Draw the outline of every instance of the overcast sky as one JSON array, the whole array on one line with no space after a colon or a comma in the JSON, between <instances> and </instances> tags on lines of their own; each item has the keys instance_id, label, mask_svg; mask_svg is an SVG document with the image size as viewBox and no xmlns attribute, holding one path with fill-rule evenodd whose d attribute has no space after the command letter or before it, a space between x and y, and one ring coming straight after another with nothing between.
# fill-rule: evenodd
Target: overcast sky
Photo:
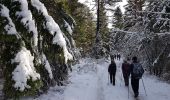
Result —
<instances>
[{"instance_id":1,"label":"overcast sky","mask_svg":"<svg viewBox=\"0 0 170 100\"><path fill-rule=\"evenodd\" d=\"M94 2L91 2L95 0L79 0L79 2L80 2L87 5L89 8L93 8L94 4ZM125 11L123 6L127 4L127 1L126 0L122 0L122 2L117 3L116 6L120 6L120 7L123 13Z\"/></svg>"}]
</instances>

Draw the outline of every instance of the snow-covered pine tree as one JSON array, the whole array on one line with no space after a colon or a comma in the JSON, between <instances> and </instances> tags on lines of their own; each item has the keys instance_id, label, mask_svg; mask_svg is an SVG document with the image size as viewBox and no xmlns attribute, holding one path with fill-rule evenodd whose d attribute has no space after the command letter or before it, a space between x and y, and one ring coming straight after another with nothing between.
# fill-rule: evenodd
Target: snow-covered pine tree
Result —
<instances>
[{"instance_id":1,"label":"snow-covered pine tree","mask_svg":"<svg viewBox=\"0 0 170 100\"><path fill-rule=\"evenodd\" d=\"M110 36L110 45L113 51L114 50L118 51L118 48L121 48L119 44L121 44L122 41L121 41L124 35L124 33L123 33L115 30L121 30L123 27L123 15L121 10L120 7L117 7L115 10L114 15L112 20L112 24L113 28L111 33Z\"/></svg>"},{"instance_id":2,"label":"snow-covered pine tree","mask_svg":"<svg viewBox=\"0 0 170 100\"><path fill-rule=\"evenodd\" d=\"M97 26L96 33L96 38L94 46L93 53L94 54L95 54L97 59L98 58L105 56L108 52L107 53L108 49L107 48L109 47L109 43L108 45L109 39L109 30L107 26L108 26L108 22L106 14L106 6L107 2L104 0L95 0L97 7L97 23L96 28Z\"/></svg>"},{"instance_id":3,"label":"snow-covered pine tree","mask_svg":"<svg viewBox=\"0 0 170 100\"><path fill-rule=\"evenodd\" d=\"M140 18L139 15L140 17L140 13L138 13L138 11L142 11L142 7L144 6L145 0L127 0L128 3L125 7L124 22L124 30L126 30L127 32L128 29L136 24L137 20L141 19Z\"/></svg>"},{"instance_id":4,"label":"snow-covered pine tree","mask_svg":"<svg viewBox=\"0 0 170 100\"><path fill-rule=\"evenodd\" d=\"M59 85L63 83L61 82L67 78L67 73L69 65L67 64L69 60L73 60L73 56L69 53L72 51L73 45L71 45L73 41L70 41L72 36L72 30L74 27L74 23L73 19L62 10L60 5L55 2L55 0L48 0L44 1L34 0L0 0L0 21L3 23L0 23L0 42L3 43L1 51L2 53L0 60L5 63L3 63L4 75L5 78L4 89L5 98L18 98L21 96L34 95L41 90L47 90L49 86L54 85L51 83L56 83ZM66 33L67 30L67 34L62 33L64 32ZM65 29L66 31L61 32ZM48 11L46 10L48 6Z\"/></svg>"},{"instance_id":5,"label":"snow-covered pine tree","mask_svg":"<svg viewBox=\"0 0 170 100\"><path fill-rule=\"evenodd\" d=\"M168 73L168 71L166 71L167 65L168 60L169 62L168 56L170 52L168 51L169 47L169 36L170 20L170 1L168 0L162 0L160 1L149 1L146 10L142 13L145 15L144 20L146 26L145 27L145 33L147 37L146 36L145 41L149 41L149 45L148 43L145 43L145 47L147 50L147 55L150 56L150 59L146 58L148 59L148 63L153 67L149 67L151 73L152 73L159 76L164 76L165 73ZM166 78L168 76L169 74L166 74Z\"/></svg>"},{"instance_id":6,"label":"snow-covered pine tree","mask_svg":"<svg viewBox=\"0 0 170 100\"><path fill-rule=\"evenodd\" d=\"M120 7L118 7L115 9L114 16L114 17L112 21L113 21L113 24L112 24L114 28L117 28L122 29L123 25L123 15L121 10Z\"/></svg>"},{"instance_id":7,"label":"snow-covered pine tree","mask_svg":"<svg viewBox=\"0 0 170 100\"><path fill-rule=\"evenodd\" d=\"M67 12L68 13L75 19L76 23L76 24L73 36L75 40L77 47L81 48L81 53L83 57L89 55L91 52L92 48L91 48L94 42L95 36L95 31L96 27L94 21L91 20L95 20L94 19L93 15L90 10L86 5L82 4L76 0L75 0L68 2L64 2L64 6L66 6L63 8L67 9ZM68 9L66 8L70 8Z\"/></svg>"}]
</instances>

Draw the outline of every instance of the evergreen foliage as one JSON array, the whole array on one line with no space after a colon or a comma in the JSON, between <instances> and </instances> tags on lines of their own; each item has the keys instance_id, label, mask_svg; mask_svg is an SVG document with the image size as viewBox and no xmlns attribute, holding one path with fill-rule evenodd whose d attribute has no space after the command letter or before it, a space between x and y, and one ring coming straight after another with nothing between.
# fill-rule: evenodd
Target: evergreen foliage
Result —
<instances>
[{"instance_id":1,"label":"evergreen foliage","mask_svg":"<svg viewBox=\"0 0 170 100\"><path fill-rule=\"evenodd\" d=\"M63 85L63 81L67 79L68 71L71 68L69 62L67 64L67 57L66 53L71 53L76 60L76 47L73 40L71 30L73 30L76 24L74 20L70 15L66 13L63 6L59 3L54 0L41 0L42 5L37 6L42 8L38 9L34 3L39 3L38 1L30 0L0 0L0 21L3 23L0 23L0 31L1 53L0 60L2 67L5 81L4 86L4 94L6 99L9 98L19 99L22 96L36 95L47 90L51 86L55 85L55 84L59 85ZM12 62L16 55L20 51L23 46L32 53L30 54L34 57L33 62L34 67L36 72L40 74L40 79L36 80L37 81L32 81L32 79L27 80L27 84L31 87L21 91L14 87L15 82L12 78L13 76L13 72L16 68L19 63L14 63ZM46 25L54 18L54 23L58 23L59 27L63 33L61 34L65 39L67 48L63 47L63 44L56 44L53 42L56 37L56 35L60 33L51 34L52 31ZM40 11L43 8L43 4L48 10L48 15L44 15L47 14ZM8 9L10 13L4 12L4 7ZM60 40L60 36L56 38ZM14 33L14 29L17 31ZM50 76L52 72L53 76ZM50 66L51 68L51 73L50 70ZM13 28L13 31L9 31L12 30Z\"/></svg>"},{"instance_id":2,"label":"evergreen foliage","mask_svg":"<svg viewBox=\"0 0 170 100\"><path fill-rule=\"evenodd\" d=\"M82 56L90 55L88 54L90 53L92 48L91 48L93 44L95 37L95 30L96 28L93 15L90 11L90 9L85 5L78 2L78 0L60 0L56 2L58 2L61 3L64 8L65 11L69 14L75 19L76 24L73 34L74 32L73 37L74 38L77 48L78 46L81 50Z\"/></svg>"}]
</instances>

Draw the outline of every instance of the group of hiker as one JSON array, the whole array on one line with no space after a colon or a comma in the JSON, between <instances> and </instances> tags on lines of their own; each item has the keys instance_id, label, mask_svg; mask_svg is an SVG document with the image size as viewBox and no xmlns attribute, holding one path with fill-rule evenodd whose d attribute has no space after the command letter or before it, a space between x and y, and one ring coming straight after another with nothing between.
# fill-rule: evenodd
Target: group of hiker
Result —
<instances>
[{"instance_id":1,"label":"group of hiker","mask_svg":"<svg viewBox=\"0 0 170 100\"><path fill-rule=\"evenodd\" d=\"M121 55L119 53L114 55L113 54L113 59L121 60L119 59L121 59Z\"/></svg>"},{"instance_id":2,"label":"group of hiker","mask_svg":"<svg viewBox=\"0 0 170 100\"><path fill-rule=\"evenodd\" d=\"M139 62L136 56L132 58L132 63L129 58L122 63L122 72L125 84L125 86L129 86L129 78L131 75L131 83L132 89L134 93L134 96L137 97L138 97L139 93L138 90L139 92L139 80L141 79L144 72L144 70L142 66ZM115 81L116 69L116 64L113 57L111 57L111 63L108 68L108 70L110 77L110 83L114 85L115 85Z\"/></svg>"}]
</instances>

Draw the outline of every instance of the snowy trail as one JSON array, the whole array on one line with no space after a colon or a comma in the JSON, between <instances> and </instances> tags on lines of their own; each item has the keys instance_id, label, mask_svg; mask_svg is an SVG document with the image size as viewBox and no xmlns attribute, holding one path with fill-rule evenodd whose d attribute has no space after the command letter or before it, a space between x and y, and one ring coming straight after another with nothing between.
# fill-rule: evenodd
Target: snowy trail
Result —
<instances>
[{"instance_id":1,"label":"snowy trail","mask_svg":"<svg viewBox=\"0 0 170 100\"><path fill-rule=\"evenodd\" d=\"M102 83L104 88L104 92L103 92L105 96L106 97L102 100L114 100L112 99L121 100L128 100L128 88L124 86L124 83L121 70L121 63L122 65L121 61L116 61L117 66L116 81L116 85L114 86L110 85L112 84L107 84L109 83L108 78L107 68L109 64L108 63L106 64L107 63L103 64L99 64L97 65L99 70L100 70L100 74L102 78ZM133 98L131 94L129 94L129 100L133 100ZM102 66L106 65L105 66L105 67Z\"/></svg>"},{"instance_id":2,"label":"snowy trail","mask_svg":"<svg viewBox=\"0 0 170 100\"><path fill-rule=\"evenodd\" d=\"M64 87L59 87L57 86L50 89L47 94L45 94L35 99L38 100L136 100L134 97L133 92L130 84L129 91L129 99L128 96L128 87L125 87L124 82L122 75L121 68L122 61L123 60L119 61L116 60L117 69L116 76L116 85L114 86L108 83L108 74L107 70L108 70L109 63L102 59L97 61L97 62L92 59L88 58L90 59L82 59L81 62L73 67L73 71L70 75L69 81L71 83ZM143 79L146 87L147 95L146 97L144 89L143 87L141 79L140 82L139 96L137 100L166 100L170 100L170 94L169 96L170 90L170 85L162 82L157 79L154 77L146 74Z\"/></svg>"}]
</instances>

